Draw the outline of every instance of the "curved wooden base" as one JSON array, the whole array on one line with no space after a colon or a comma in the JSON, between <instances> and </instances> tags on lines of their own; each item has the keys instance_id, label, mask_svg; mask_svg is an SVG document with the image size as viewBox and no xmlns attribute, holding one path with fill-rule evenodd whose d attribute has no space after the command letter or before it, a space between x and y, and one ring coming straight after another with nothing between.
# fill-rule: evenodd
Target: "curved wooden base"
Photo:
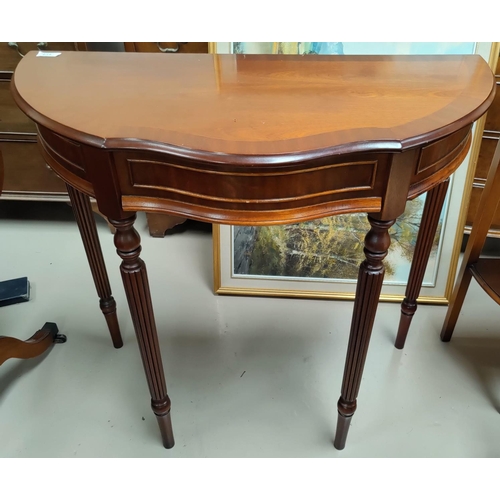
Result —
<instances>
[{"instance_id":1,"label":"curved wooden base","mask_svg":"<svg viewBox=\"0 0 500 500\"><path fill-rule=\"evenodd\" d=\"M62 343L66 341L66 336L58 334L58 326L54 323L45 323L45 325L30 338L25 341L9 337L0 337L0 366L7 360L12 358L21 359L28 359L36 357L40 355L44 352L54 343Z\"/></svg>"}]
</instances>

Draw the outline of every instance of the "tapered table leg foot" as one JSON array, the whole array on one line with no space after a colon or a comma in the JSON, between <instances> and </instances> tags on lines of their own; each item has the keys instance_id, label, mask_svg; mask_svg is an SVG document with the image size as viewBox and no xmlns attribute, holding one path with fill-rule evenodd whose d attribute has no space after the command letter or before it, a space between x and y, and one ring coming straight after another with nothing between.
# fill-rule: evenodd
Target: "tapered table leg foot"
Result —
<instances>
[{"instance_id":1,"label":"tapered table leg foot","mask_svg":"<svg viewBox=\"0 0 500 500\"><path fill-rule=\"evenodd\" d=\"M440 216L449 184L449 179L438 185L427 193L423 212L414 253L404 300L401 307L401 314L397 337L395 343L395 347L399 349L403 349L412 320L417 308L417 301L422 285L426 268L433 245L439 221Z\"/></svg>"},{"instance_id":2,"label":"tapered table leg foot","mask_svg":"<svg viewBox=\"0 0 500 500\"><path fill-rule=\"evenodd\" d=\"M401 311L400 320L396 340L394 345L398 349L403 349L412 320L417 308L416 299L414 302L410 302L405 298L401 306Z\"/></svg>"},{"instance_id":3,"label":"tapered table leg foot","mask_svg":"<svg viewBox=\"0 0 500 500\"><path fill-rule=\"evenodd\" d=\"M117 316L116 303L113 297L108 298L100 300L100 307L103 314L105 318L112 341L114 347L118 349L123 346L123 341L121 335L120 329Z\"/></svg>"},{"instance_id":4,"label":"tapered table leg foot","mask_svg":"<svg viewBox=\"0 0 500 500\"><path fill-rule=\"evenodd\" d=\"M334 442L334 447L338 450L344 450L346 442L350 424L353 414L347 416L340 413L338 413L337 427Z\"/></svg>"},{"instance_id":5,"label":"tapered table leg foot","mask_svg":"<svg viewBox=\"0 0 500 500\"><path fill-rule=\"evenodd\" d=\"M172 427L170 411L163 415L156 415L157 421L159 426L163 444L165 448L169 449L173 447L175 443Z\"/></svg>"}]
</instances>

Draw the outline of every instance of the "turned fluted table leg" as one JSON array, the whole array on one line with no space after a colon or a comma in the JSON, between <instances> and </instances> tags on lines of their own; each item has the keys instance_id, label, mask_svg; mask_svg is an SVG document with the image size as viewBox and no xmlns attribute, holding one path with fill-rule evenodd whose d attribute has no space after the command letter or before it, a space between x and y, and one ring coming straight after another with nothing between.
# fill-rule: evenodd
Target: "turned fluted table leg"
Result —
<instances>
[{"instance_id":1,"label":"turned fluted table leg","mask_svg":"<svg viewBox=\"0 0 500 500\"><path fill-rule=\"evenodd\" d=\"M390 237L388 231L395 221L380 221L368 216L371 227L365 238L364 251L366 258L360 267L357 284L351 328L340 399L338 403L338 420L334 446L340 450L345 447L350 421L356 409L356 400L359 390L370 338L377 308L385 271L383 262L390 244Z\"/></svg>"},{"instance_id":2,"label":"turned fluted table leg","mask_svg":"<svg viewBox=\"0 0 500 500\"><path fill-rule=\"evenodd\" d=\"M106 320L111 336L114 348L119 348L123 346L123 343L119 327L116 310L116 302L112 295L110 284L104 261L89 197L67 184L67 189L88 260L95 285L100 301L100 307Z\"/></svg>"},{"instance_id":3,"label":"turned fluted table leg","mask_svg":"<svg viewBox=\"0 0 500 500\"><path fill-rule=\"evenodd\" d=\"M413 258L406 289L405 298L402 303L401 308L401 314L397 337L395 343L395 347L399 349L403 349L412 319L417 309L417 299L419 295L428 261L432 248L441 212L448 188L449 180L446 180L432 189L427 194Z\"/></svg>"},{"instance_id":4,"label":"turned fluted table leg","mask_svg":"<svg viewBox=\"0 0 500 500\"><path fill-rule=\"evenodd\" d=\"M134 215L124 220L110 220L116 229L114 239L118 255L123 259L120 268L127 298L137 338L151 396L151 407L157 418L164 446L168 448L173 447L174 443L170 414L171 401L168 397L157 333L145 263L140 257L141 250L139 233L133 227L136 216Z\"/></svg>"}]
</instances>

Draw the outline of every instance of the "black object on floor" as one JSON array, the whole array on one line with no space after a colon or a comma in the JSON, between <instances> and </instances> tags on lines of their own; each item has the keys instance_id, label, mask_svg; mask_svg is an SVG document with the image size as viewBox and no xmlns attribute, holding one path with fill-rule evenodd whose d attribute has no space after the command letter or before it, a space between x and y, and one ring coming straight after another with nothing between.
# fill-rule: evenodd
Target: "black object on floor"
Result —
<instances>
[{"instance_id":1,"label":"black object on floor","mask_svg":"<svg viewBox=\"0 0 500 500\"><path fill-rule=\"evenodd\" d=\"M30 285L27 277L24 277L0 282L0 307L23 302L29 301L30 295Z\"/></svg>"},{"instance_id":2,"label":"black object on floor","mask_svg":"<svg viewBox=\"0 0 500 500\"><path fill-rule=\"evenodd\" d=\"M54 343L64 343L68 340L67 339L66 335L59 333L59 330L57 324L52 322L46 322L43 327L42 330L48 330L52 335L54 339Z\"/></svg>"}]
</instances>

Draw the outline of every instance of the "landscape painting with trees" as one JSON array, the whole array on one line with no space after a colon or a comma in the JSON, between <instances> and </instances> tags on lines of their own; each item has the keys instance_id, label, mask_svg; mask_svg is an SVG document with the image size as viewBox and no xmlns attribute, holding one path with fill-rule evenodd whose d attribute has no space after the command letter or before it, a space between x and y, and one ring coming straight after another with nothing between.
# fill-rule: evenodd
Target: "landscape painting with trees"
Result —
<instances>
[{"instance_id":1,"label":"landscape painting with trees","mask_svg":"<svg viewBox=\"0 0 500 500\"><path fill-rule=\"evenodd\" d=\"M364 238L370 227L365 214L349 214L289 225L261 227L233 227L233 271L235 275L244 275L332 280L356 280L359 266L364 259L363 248ZM386 270L385 283L406 283L416 242L425 198L425 194L409 202L404 213L391 228L391 246L385 262ZM443 213L440 220L424 281L431 286L435 275L440 238L443 231Z\"/></svg>"}]
</instances>

